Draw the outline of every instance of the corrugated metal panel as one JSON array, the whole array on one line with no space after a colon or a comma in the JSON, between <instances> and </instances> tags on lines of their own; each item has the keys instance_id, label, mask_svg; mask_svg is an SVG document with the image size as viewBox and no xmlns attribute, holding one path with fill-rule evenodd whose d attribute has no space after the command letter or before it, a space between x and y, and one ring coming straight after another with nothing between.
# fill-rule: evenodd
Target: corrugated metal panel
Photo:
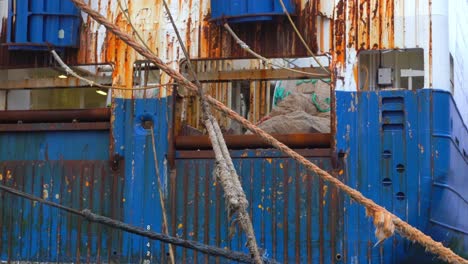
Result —
<instances>
[{"instance_id":1,"label":"corrugated metal panel","mask_svg":"<svg viewBox=\"0 0 468 264\"><path fill-rule=\"evenodd\" d=\"M432 226L438 226L438 233L433 237L463 254L466 250L466 226L460 213L466 211L467 204L459 197L465 197L462 168L466 168L467 162L462 153L468 147L465 141L466 129L462 124L448 93L420 90L418 91L391 91L354 93L344 92L337 92L337 115L338 121L337 150L344 153L347 169L345 182L412 225L429 234L434 232ZM371 247L375 242L372 222L365 217L365 209L346 198L344 222L346 236L345 247L347 251L345 260L359 262L400 263L404 261L431 262L432 257L418 246L396 235L375 248ZM436 114L449 112L449 116ZM452 121L454 127L457 131L450 129ZM455 147L458 137L460 146ZM434 219L434 223L430 224L430 219Z\"/></svg>"},{"instance_id":2,"label":"corrugated metal panel","mask_svg":"<svg viewBox=\"0 0 468 264\"><path fill-rule=\"evenodd\" d=\"M171 113L171 97L156 99L138 99L132 100L114 99L115 111L115 120L113 125L114 148L111 153L117 154L124 159L125 169L125 175L123 193L121 206L124 212L123 221L136 226L162 233L163 218L158 189L158 179L162 184L166 194L169 168L168 152L172 143L170 131L172 118ZM166 263L167 245L142 237L124 233L122 239L121 261L125 263L159 262ZM160 177L156 174L151 135L150 131L142 127L143 121L153 121L154 127L154 132Z\"/></svg>"},{"instance_id":3,"label":"corrugated metal panel","mask_svg":"<svg viewBox=\"0 0 468 264\"><path fill-rule=\"evenodd\" d=\"M90 223L79 217L8 194L2 193L0 200L1 205L0 216L0 235L1 239L0 248L1 260L17 261L60 262L96 262L113 259L113 252L119 252L121 247L121 232L104 226ZM119 174L111 172L108 160L95 161L14 161L0 162L0 173L1 183L48 200L78 209L88 208L97 213L121 220L123 213L121 206L123 179Z\"/></svg>"},{"instance_id":4,"label":"corrugated metal panel","mask_svg":"<svg viewBox=\"0 0 468 264\"><path fill-rule=\"evenodd\" d=\"M427 223L429 207L431 177L429 173L430 169L430 152L421 149L429 149L428 135L430 97L424 96L418 98L415 93L409 91L403 92L383 92L378 93L374 92L351 93L345 92L337 93L337 116L338 120L337 149L346 154L347 176L346 183L361 192L367 197L373 200L412 225L424 230ZM405 261L412 243L398 236L394 236L377 247L372 247L376 242L372 221L366 217L364 208L346 198L345 206L346 210L344 223L349 240L346 241L347 254L345 260L350 261L355 259L357 263L366 262L379 263L381 259L385 263L400 263Z\"/></svg>"},{"instance_id":5,"label":"corrugated metal panel","mask_svg":"<svg viewBox=\"0 0 468 264\"><path fill-rule=\"evenodd\" d=\"M75 131L61 132L47 131L49 132L7 133L0 133L0 183L30 193L48 200L78 209L88 208L98 213L119 219L124 218L121 203L123 188L123 170L112 171L109 159L109 131ZM0 199L0 257L2 261L74 262L92 262L107 261L118 256L121 248L121 232L88 222L76 216L14 196L2 192Z\"/></svg>"},{"instance_id":6,"label":"corrugated metal panel","mask_svg":"<svg viewBox=\"0 0 468 264\"><path fill-rule=\"evenodd\" d=\"M265 250L267 255L283 263L332 263L343 255L342 197L334 188L329 186L291 159L269 156L275 152L263 151L241 151L233 154L235 165L250 203L250 211L259 246ZM245 237L238 236L226 214L222 188L215 183L213 173L214 159L176 159L177 175L171 179L170 188L171 227L173 234L184 238L197 240L209 244L245 251ZM214 259L190 251L178 249L177 256L184 263L213 263ZM310 159L326 170L331 170L331 162L329 157L316 157ZM230 236L232 231L234 236Z\"/></svg>"},{"instance_id":7,"label":"corrugated metal panel","mask_svg":"<svg viewBox=\"0 0 468 264\"><path fill-rule=\"evenodd\" d=\"M71 132L41 132L31 133L27 132L7 133L0 133L0 161L41 160L109 160L109 131L73 131Z\"/></svg>"},{"instance_id":8,"label":"corrugated metal panel","mask_svg":"<svg viewBox=\"0 0 468 264\"><path fill-rule=\"evenodd\" d=\"M434 92L432 100L433 102L432 108L434 113L441 111L448 115L433 114L431 121L433 125L432 139L433 167L433 174L431 207L429 228L431 236L438 240L443 241L462 256L468 259L468 221L463 220L468 218L468 182L466 173L468 170L468 128L464 124L460 112L456 107L454 99L449 93L443 92Z\"/></svg>"}]
</instances>

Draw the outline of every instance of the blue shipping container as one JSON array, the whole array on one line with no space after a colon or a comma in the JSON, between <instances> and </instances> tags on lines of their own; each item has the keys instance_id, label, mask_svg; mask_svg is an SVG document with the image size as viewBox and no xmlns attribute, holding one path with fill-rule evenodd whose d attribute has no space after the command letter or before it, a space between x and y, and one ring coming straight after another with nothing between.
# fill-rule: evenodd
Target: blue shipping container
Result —
<instances>
[{"instance_id":1,"label":"blue shipping container","mask_svg":"<svg viewBox=\"0 0 468 264\"><path fill-rule=\"evenodd\" d=\"M216 20L227 19L227 21L234 23L272 20L273 16L281 15L285 14L279 0L234 0L230 1L220 0L211 0L212 19ZM283 0L287 10L292 15L295 11L294 0Z\"/></svg>"},{"instance_id":2,"label":"blue shipping container","mask_svg":"<svg viewBox=\"0 0 468 264\"><path fill-rule=\"evenodd\" d=\"M71 1L67 0L10 0L10 6L8 22L8 42L10 49L20 49L33 50L42 49L49 44L56 47L78 47L79 41L80 12Z\"/></svg>"}]
</instances>

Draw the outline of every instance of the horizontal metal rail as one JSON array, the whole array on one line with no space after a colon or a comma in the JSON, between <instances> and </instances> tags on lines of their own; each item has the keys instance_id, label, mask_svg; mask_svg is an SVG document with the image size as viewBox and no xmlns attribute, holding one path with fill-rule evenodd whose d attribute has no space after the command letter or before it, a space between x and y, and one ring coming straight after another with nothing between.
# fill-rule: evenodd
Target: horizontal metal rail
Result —
<instances>
[{"instance_id":1,"label":"horizontal metal rail","mask_svg":"<svg viewBox=\"0 0 468 264\"><path fill-rule=\"evenodd\" d=\"M109 122L111 115L111 108L97 108L95 109L87 109L65 110L14 110L0 111L0 123L6 124L17 123L54 123L61 122L65 123L78 122Z\"/></svg>"},{"instance_id":2,"label":"horizontal metal rail","mask_svg":"<svg viewBox=\"0 0 468 264\"><path fill-rule=\"evenodd\" d=\"M329 148L331 145L331 134L327 133L307 133L305 134L284 134L272 135L278 140L291 148ZM263 148L271 148L271 145L262 140L260 136L256 135L225 135L224 137L229 149ZM175 136L175 146L177 150L207 150L212 148L208 136Z\"/></svg>"}]
</instances>

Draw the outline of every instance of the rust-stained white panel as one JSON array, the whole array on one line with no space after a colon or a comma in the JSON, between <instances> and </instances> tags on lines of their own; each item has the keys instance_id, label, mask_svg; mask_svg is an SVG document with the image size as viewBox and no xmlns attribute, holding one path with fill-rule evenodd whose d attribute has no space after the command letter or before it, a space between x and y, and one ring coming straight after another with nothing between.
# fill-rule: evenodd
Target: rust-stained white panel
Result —
<instances>
[{"instance_id":1,"label":"rust-stained white panel","mask_svg":"<svg viewBox=\"0 0 468 264\"><path fill-rule=\"evenodd\" d=\"M4 22L5 24L8 14L8 0L0 0L0 29L2 29L3 25Z\"/></svg>"},{"instance_id":2,"label":"rust-stained white panel","mask_svg":"<svg viewBox=\"0 0 468 264\"><path fill-rule=\"evenodd\" d=\"M338 1L336 0L318 0L320 1L319 8L319 12L324 16L331 18L333 17L334 8ZM307 2L307 0L302 0L302 2Z\"/></svg>"}]
</instances>

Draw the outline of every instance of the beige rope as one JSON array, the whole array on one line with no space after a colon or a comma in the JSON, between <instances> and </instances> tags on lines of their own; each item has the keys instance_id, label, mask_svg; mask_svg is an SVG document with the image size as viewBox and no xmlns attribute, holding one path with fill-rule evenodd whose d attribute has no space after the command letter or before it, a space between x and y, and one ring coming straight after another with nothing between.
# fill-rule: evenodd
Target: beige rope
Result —
<instances>
[{"instance_id":1,"label":"beige rope","mask_svg":"<svg viewBox=\"0 0 468 264\"><path fill-rule=\"evenodd\" d=\"M230 219L237 213L237 222L245 233L247 237L247 241L246 245L250 252L253 259L254 263L261 264L263 261L258 248L252 223L247 210L249 204L236 171L234 167L221 130L217 121L212 115L208 104L207 104L203 88L197 77L192 65L189 55L178 30L166 1L162 0L167 14L176 34L182 50L188 63L189 70L195 80L196 85L200 100L204 120L215 155L217 164L215 171L216 178L220 182L225 194L226 208L228 215Z\"/></svg>"},{"instance_id":2,"label":"beige rope","mask_svg":"<svg viewBox=\"0 0 468 264\"><path fill-rule=\"evenodd\" d=\"M162 185L160 177L159 165L157 156L155 139L154 132L154 126L151 126L150 129L151 130L152 148L153 153L155 170L157 179L159 196L160 198L160 203L162 211L163 219L163 233L167 235L169 235L167 216L165 203L164 200L164 194L162 189ZM171 244L168 245L169 249L169 256L172 264L176 264L175 259L173 247Z\"/></svg>"},{"instance_id":3,"label":"beige rope","mask_svg":"<svg viewBox=\"0 0 468 264\"><path fill-rule=\"evenodd\" d=\"M59 64L66 72L68 74L74 77L87 83L88 83L89 87L86 88L90 88L95 87L106 89L123 90L130 90L134 91L139 90L145 90L158 88L167 86L171 86L175 84L173 83L168 83L164 84L154 85L143 87L137 87L131 88L116 86L109 86L100 84L79 75L74 71L66 64L63 61L60 57L56 52L55 50L51 50L51 52L54 58ZM79 87L77 88L81 88L83 87Z\"/></svg>"},{"instance_id":4,"label":"beige rope","mask_svg":"<svg viewBox=\"0 0 468 264\"><path fill-rule=\"evenodd\" d=\"M384 214L384 226L390 226L394 225L396 231L401 235L413 242L417 242L423 246L426 250L435 254L441 259L450 263L468 263L468 261L454 253L454 252L410 225L363 195L358 191L346 185L302 156L285 145L238 114L217 100L210 96L206 95L206 101L231 118L237 121L254 133L258 135L265 141L289 156L315 173L325 181L335 186L360 204L366 207L369 216L374 218L379 217L380 214ZM193 91L198 92L196 85L192 83L175 70L169 67L162 62L160 58L152 54L140 44L130 35L122 31L115 25L111 23L104 17L96 11L93 10L81 0L71 0L78 7L117 36L143 56L147 58L154 63L174 79L188 88ZM375 228L379 229L379 225ZM391 222L387 219L391 219Z\"/></svg>"},{"instance_id":5,"label":"beige rope","mask_svg":"<svg viewBox=\"0 0 468 264\"><path fill-rule=\"evenodd\" d=\"M315 78L328 78L331 76L328 74L323 74L311 73L298 70L291 68L285 67L279 64L273 63L271 59L268 59L259 54L254 51L243 41L242 41L232 29L227 22L224 25L225 28L231 35L236 41L239 46L247 52L254 56L255 57L261 60L268 65L284 69L292 72L311 76Z\"/></svg>"},{"instance_id":6,"label":"beige rope","mask_svg":"<svg viewBox=\"0 0 468 264\"><path fill-rule=\"evenodd\" d=\"M283 10L287 16L288 19L294 30L298 36L304 46L309 53L320 67L327 72L330 73L330 71L323 66L309 47L293 21L283 1L284 0L280 0L280 3L283 9Z\"/></svg>"}]
</instances>

